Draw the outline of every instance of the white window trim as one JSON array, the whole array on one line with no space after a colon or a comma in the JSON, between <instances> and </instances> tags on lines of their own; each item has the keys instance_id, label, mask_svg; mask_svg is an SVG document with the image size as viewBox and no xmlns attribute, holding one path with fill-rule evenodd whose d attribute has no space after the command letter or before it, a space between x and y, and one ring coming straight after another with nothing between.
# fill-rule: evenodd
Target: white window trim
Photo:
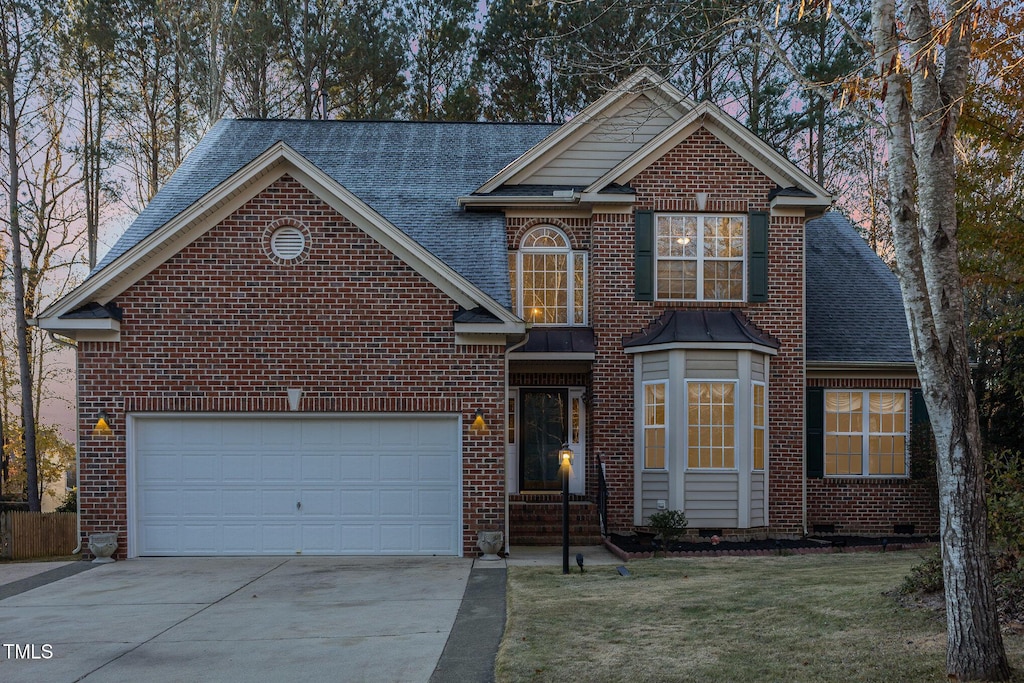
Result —
<instances>
[{"instance_id":1,"label":"white window trim","mask_svg":"<svg viewBox=\"0 0 1024 683\"><path fill-rule=\"evenodd\" d=\"M768 443L769 406L767 388L767 383L762 381L751 381L750 404L751 443L750 468L751 472L755 472L762 473L768 471L768 456L769 452ZM754 465L754 434L760 428L764 434L764 460L762 469L757 469ZM761 386L764 390L764 425L761 427L756 426L754 422L755 408L755 394L754 387Z\"/></svg>"},{"instance_id":2,"label":"white window trim","mask_svg":"<svg viewBox=\"0 0 1024 683\"><path fill-rule=\"evenodd\" d=\"M737 400L739 393L739 379L702 378L687 378L684 380L683 407L682 417L686 427L682 439L683 443L681 452L683 468L688 472L708 473L713 472L740 472L739 463L742 459L737 440L737 431L742 425L737 424L739 415ZM734 467L694 468L689 466L689 431L690 427L689 418L689 387L690 383L709 383L730 384L734 385L733 400L733 451ZM752 462L752 451L750 458Z\"/></svg>"},{"instance_id":3,"label":"white window trim","mask_svg":"<svg viewBox=\"0 0 1024 683\"><path fill-rule=\"evenodd\" d=\"M669 434L671 422L669 380L650 380L642 382L641 395L642 412L641 417L641 426L643 437L641 448L641 468L648 472L666 472L670 470L671 451ZM651 427L661 427L664 431L664 441L663 454L664 468L647 467L646 459L647 431L649 427L646 423L646 390L649 385L663 385L664 409L664 420L663 424Z\"/></svg>"},{"instance_id":4,"label":"white window trim","mask_svg":"<svg viewBox=\"0 0 1024 683\"><path fill-rule=\"evenodd\" d=\"M825 389L826 408L824 412L825 424L822 431L826 444L822 456L824 460L822 464L825 478L842 479L846 478L869 479L910 479L909 449L910 443L911 396L909 390L875 388L869 389L836 389ZM870 432L869 425L870 400L869 396L872 392L900 394L904 394L904 428L902 433L904 437L904 474L870 474L870 437L899 435L899 432ZM827 397L828 393L860 393L862 397L862 429L858 432L830 432L827 428ZM856 435L862 437L861 473L831 474L827 473L827 439L829 435L836 436Z\"/></svg>"},{"instance_id":5,"label":"white window trim","mask_svg":"<svg viewBox=\"0 0 1024 683\"><path fill-rule=\"evenodd\" d=\"M515 286L513 306L517 314L524 320L531 322L524 308L523 273L523 254L560 254L566 256L566 303L566 323L555 323L533 322L537 326L560 327L580 327L589 325L588 304L589 284L587 252L574 250L567 235L554 225L542 224L533 227L523 235L518 249L514 252L515 264ZM540 229L550 230L559 234L564 241L566 247L526 247L522 246L531 234ZM576 311L576 291L575 274L578 260L583 271L582 311ZM577 313L581 314L582 322L576 323Z\"/></svg>"},{"instance_id":6,"label":"white window trim","mask_svg":"<svg viewBox=\"0 0 1024 683\"><path fill-rule=\"evenodd\" d=\"M654 300L659 301L686 302L745 302L747 298L748 278L749 228L747 215L741 214L721 213L717 214L662 212L655 215L654 224L654 271L653 275L654 285ZM736 299L705 299L703 286L705 257L703 256L704 236L703 226L705 218L740 218L743 223L742 291L740 298ZM675 257L659 257L657 248L658 232L658 221L659 217L695 217L698 221L696 254L697 270L696 280L697 284L696 299L662 297L658 291L658 264L659 260L674 261L690 261L695 260ZM724 259L712 258L711 261L736 261L736 259Z\"/></svg>"}]
</instances>

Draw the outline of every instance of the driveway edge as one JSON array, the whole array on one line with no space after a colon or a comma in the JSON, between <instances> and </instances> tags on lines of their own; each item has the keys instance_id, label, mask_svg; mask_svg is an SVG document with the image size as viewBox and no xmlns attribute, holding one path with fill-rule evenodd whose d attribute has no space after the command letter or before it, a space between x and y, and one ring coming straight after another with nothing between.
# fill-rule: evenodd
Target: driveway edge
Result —
<instances>
[{"instance_id":1,"label":"driveway edge","mask_svg":"<svg viewBox=\"0 0 1024 683\"><path fill-rule=\"evenodd\" d=\"M507 571L504 567L484 568L475 565L470 574L465 592L451 632L437 665L430 679L430 683L461 683L466 681L493 682L495 658L504 631L506 616L506 581Z\"/></svg>"}]
</instances>

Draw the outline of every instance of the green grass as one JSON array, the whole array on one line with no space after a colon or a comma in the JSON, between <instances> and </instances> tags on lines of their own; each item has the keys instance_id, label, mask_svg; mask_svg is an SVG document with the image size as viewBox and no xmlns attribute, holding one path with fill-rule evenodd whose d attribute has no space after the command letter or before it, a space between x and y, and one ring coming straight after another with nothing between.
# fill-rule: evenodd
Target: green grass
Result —
<instances>
[{"instance_id":1,"label":"green grass","mask_svg":"<svg viewBox=\"0 0 1024 683\"><path fill-rule=\"evenodd\" d=\"M921 556L911 552L788 556L642 560L627 564L631 577L620 577L612 566L594 566L584 574L561 575L560 568L510 567L508 585L508 622L496 664L497 681L885 681L944 681L944 616L941 612L905 608L883 593L895 589ZM1024 681L1024 635L1005 633L1004 638L1017 681Z\"/></svg>"}]
</instances>

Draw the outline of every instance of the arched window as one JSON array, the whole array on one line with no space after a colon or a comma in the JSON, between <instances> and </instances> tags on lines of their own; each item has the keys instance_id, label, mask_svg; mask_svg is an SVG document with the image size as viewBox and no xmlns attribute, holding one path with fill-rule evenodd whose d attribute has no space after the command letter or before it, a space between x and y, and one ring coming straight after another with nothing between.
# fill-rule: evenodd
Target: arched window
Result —
<instances>
[{"instance_id":1,"label":"arched window","mask_svg":"<svg viewBox=\"0 0 1024 683\"><path fill-rule=\"evenodd\" d=\"M585 325L587 321L586 312L586 252L573 251L565 234L553 226L544 225L534 228L525 234L518 250L509 253L511 292L514 309L524 320L540 325Z\"/></svg>"}]
</instances>

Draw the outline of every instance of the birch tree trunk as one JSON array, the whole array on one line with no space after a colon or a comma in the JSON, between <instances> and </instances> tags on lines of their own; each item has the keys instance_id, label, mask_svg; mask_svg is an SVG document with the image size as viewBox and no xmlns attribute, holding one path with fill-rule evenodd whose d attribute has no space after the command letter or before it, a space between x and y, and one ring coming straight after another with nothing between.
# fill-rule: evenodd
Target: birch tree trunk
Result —
<instances>
[{"instance_id":1,"label":"birch tree trunk","mask_svg":"<svg viewBox=\"0 0 1024 683\"><path fill-rule=\"evenodd\" d=\"M939 9L930 7L928 0L906 0L898 14L895 0L873 0L872 21L876 63L884 84L882 93L888 140L890 206L898 274L906 307L914 357L938 447L937 458L941 541L947 612L947 674L953 680L1008 680L1009 670L999 626L988 559L982 452L977 408L971 384L962 289L958 261L953 138L957 128L967 81L975 0L946 0Z\"/></svg>"}]
</instances>

